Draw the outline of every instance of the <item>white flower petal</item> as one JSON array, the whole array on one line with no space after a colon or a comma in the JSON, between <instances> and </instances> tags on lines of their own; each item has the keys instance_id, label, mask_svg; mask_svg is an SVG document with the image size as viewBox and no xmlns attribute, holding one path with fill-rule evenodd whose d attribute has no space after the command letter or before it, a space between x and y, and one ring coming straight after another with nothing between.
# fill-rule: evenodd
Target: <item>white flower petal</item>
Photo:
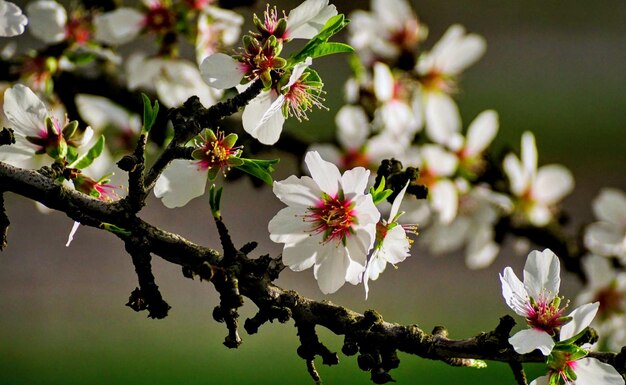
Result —
<instances>
[{"instance_id":1,"label":"white flower petal","mask_svg":"<svg viewBox=\"0 0 626 385\"><path fill-rule=\"evenodd\" d=\"M447 94L440 92L428 92L425 96L425 110L426 134L436 143L445 145L450 137L456 132L460 131L461 121L460 113L457 106L453 99Z\"/></svg>"},{"instance_id":2,"label":"white flower petal","mask_svg":"<svg viewBox=\"0 0 626 385\"><path fill-rule=\"evenodd\" d=\"M529 174L527 173L519 159L513 154L508 154L505 158L503 162L503 167L506 174L509 180L511 192L516 196L522 196L525 192L530 182L529 178Z\"/></svg>"},{"instance_id":3,"label":"white flower petal","mask_svg":"<svg viewBox=\"0 0 626 385\"><path fill-rule=\"evenodd\" d=\"M157 198L161 198L164 205L169 208L181 207L185 205L192 199L204 194L207 181L207 170L203 170L198 167L195 162L187 160L178 159L171 162L157 181L154 188L154 193Z\"/></svg>"},{"instance_id":4,"label":"white flower petal","mask_svg":"<svg viewBox=\"0 0 626 385\"><path fill-rule=\"evenodd\" d=\"M560 263L558 258L550 249L546 249L542 252L535 250L529 254L524 268L524 284L530 296L537 300L542 297L548 300L552 299L558 294L560 286Z\"/></svg>"},{"instance_id":5,"label":"white flower petal","mask_svg":"<svg viewBox=\"0 0 626 385\"><path fill-rule=\"evenodd\" d=\"M471 156L475 156L481 153L490 145L498 131L498 114L492 110L487 110L477 116L470 125L468 129L465 150L466 155Z\"/></svg>"},{"instance_id":6,"label":"white flower petal","mask_svg":"<svg viewBox=\"0 0 626 385\"><path fill-rule=\"evenodd\" d=\"M289 39L310 39L316 35L330 18L338 14L334 5L329 5L329 0L306 0L297 7L290 11L287 18L287 26L286 37Z\"/></svg>"},{"instance_id":7,"label":"white flower petal","mask_svg":"<svg viewBox=\"0 0 626 385\"><path fill-rule=\"evenodd\" d=\"M44 42L49 43L57 43L65 39L66 34L65 27L67 20L67 14L65 8L60 4L55 1L42 0L29 3L26 8L26 12L30 21L29 28L30 33Z\"/></svg>"},{"instance_id":8,"label":"white flower petal","mask_svg":"<svg viewBox=\"0 0 626 385\"><path fill-rule=\"evenodd\" d=\"M381 261L388 262L394 265L403 261L409 256L410 244L405 231L403 227L399 225L395 225L392 229L388 230L378 252L378 257Z\"/></svg>"},{"instance_id":9,"label":"white flower petal","mask_svg":"<svg viewBox=\"0 0 626 385\"><path fill-rule=\"evenodd\" d=\"M307 148L307 152L311 151L315 151L319 153L322 158L334 164L339 167L344 167L343 154L335 145L331 144L321 143L323 144L312 144Z\"/></svg>"},{"instance_id":10,"label":"white flower petal","mask_svg":"<svg viewBox=\"0 0 626 385\"><path fill-rule=\"evenodd\" d=\"M333 164L322 159L317 152L308 152L305 157L305 162L310 173L313 179L321 189L322 191L331 196L335 196L338 192L339 188L339 184L342 177L337 167Z\"/></svg>"},{"instance_id":11,"label":"white flower petal","mask_svg":"<svg viewBox=\"0 0 626 385\"><path fill-rule=\"evenodd\" d=\"M400 191L395 198L391 208L389 217L388 222L392 222L395 218L398 213L403 200L407 189L410 183L410 179L405 185L401 191L400 189Z\"/></svg>"},{"instance_id":12,"label":"white flower petal","mask_svg":"<svg viewBox=\"0 0 626 385\"><path fill-rule=\"evenodd\" d=\"M442 72L446 74L454 75L459 73L476 62L482 57L486 49L486 42L484 38L475 34L469 34L458 40L453 47L447 50L441 57L439 61L440 65L439 67Z\"/></svg>"},{"instance_id":13,"label":"white flower petal","mask_svg":"<svg viewBox=\"0 0 626 385\"><path fill-rule=\"evenodd\" d=\"M429 171L435 175L441 177L451 176L456 171L458 164L458 159L456 155L443 149L443 148L437 145L432 145L428 144L421 147L421 153Z\"/></svg>"},{"instance_id":14,"label":"white flower petal","mask_svg":"<svg viewBox=\"0 0 626 385\"><path fill-rule=\"evenodd\" d=\"M500 249L498 244L493 241L494 234L492 226L480 226L475 231L469 241L466 251L466 255L465 262L469 269L480 269L488 267L495 259Z\"/></svg>"},{"instance_id":15,"label":"white flower petal","mask_svg":"<svg viewBox=\"0 0 626 385\"><path fill-rule=\"evenodd\" d=\"M282 260L285 265L289 266L292 271L302 271L307 269L314 265L318 254L321 251L320 246L321 238L316 236L310 236L309 239L299 243L293 244L286 244L282 256Z\"/></svg>"},{"instance_id":16,"label":"white flower petal","mask_svg":"<svg viewBox=\"0 0 626 385\"><path fill-rule=\"evenodd\" d=\"M234 87L241 82L244 72L241 66L241 63L230 56L222 53L214 53L203 60L200 66L200 72L204 80L209 86L220 89L225 89Z\"/></svg>"},{"instance_id":17,"label":"white flower petal","mask_svg":"<svg viewBox=\"0 0 626 385\"><path fill-rule=\"evenodd\" d=\"M344 105L338 112L335 118L335 122L338 128L337 137L339 143L343 148L350 149L359 149L365 142L370 132L368 119L366 114L362 107L351 105Z\"/></svg>"},{"instance_id":18,"label":"white flower petal","mask_svg":"<svg viewBox=\"0 0 626 385\"><path fill-rule=\"evenodd\" d=\"M282 113L281 109L284 99L283 95L276 96L273 91L268 92L263 92L256 97L246 106L242 115L242 121L244 130L264 144L269 145L274 144L280 137L285 119Z\"/></svg>"},{"instance_id":19,"label":"white flower petal","mask_svg":"<svg viewBox=\"0 0 626 385\"><path fill-rule=\"evenodd\" d=\"M594 358L585 357L575 362L574 370L577 376L575 383L577 385L596 385L600 384L605 385L624 385L624 379L613 366L601 362Z\"/></svg>"},{"instance_id":20,"label":"white flower petal","mask_svg":"<svg viewBox=\"0 0 626 385\"><path fill-rule=\"evenodd\" d=\"M345 249L338 247L330 250L327 256L317 264L314 267L314 275L318 282L318 285L321 291L325 294L330 294L335 292L345 284L346 280L346 274L350 264L350 260L346 254Z\"/></svg>"},{"instance_id":21,"label":"white flower petal","mask_svg":"<svg viewBox=\"0 0 626 385\"><path fill-rule=\"evenodd\" d=\"M45 120L48 115L46 107L30 88L20 84L19 83L5 91L3 108L8 120L13 124L13 128L16 134L22 136L38 136L45 127Z\"/></svg>"},{"instance_id":22,"label":"white flower petal","mask_svg":"<svg viewBox=\"0 0 626 385\"><path fill-rule=\"evenodd\" d=\"M532 202L532 204L525 208L525 213L530 223L538 227L546 226L552 219L552 213L549 207L544 204L540 202Z\"/></svg>"},{"instance_id":23,"label":"white flower petal","mask_svg":"<svg viewBox=\"0 0 626 385\"><path fill-rule=\"evenodd\" d=\"M535 181L533 184L531 194L534 199L547 205L555 204L572 191L574 187L574 179L570 171L561 165L548 165L540 168L537 173Z\"/></svg>"},{"instance_id":24,"label":"white flower petal","mask_svg":"<svg viewBox=\"0 0 626 385\"><path fill-rule=\"evenodd\" d=\"M380 62L374 63L374 90L376 98L381 102L387 102L391 100L393 96L394 88L394 80L391 71L387 65Z\"/></svg>"},{"instance_id":25,"label":"white flower petal","mask_svg":"<svg viewBox=\"0 0 626 385\"><path fill-rule=\"evenodd\" d=\"M201 103L206 107L213 105L219 96L221 91L218 91L206 85L203 81L197 66L193 63L189 61L181 59L172 59L170 60L161 60L161 68L156 77L152 80L156 89L159 98L166 107L174 108L180 106L190 97L195 95L199 98Z\"/></svg>"},{"instance_id":26,"label":"white flower petal","mask_svg":"<svg viewBox=\"0 0 626 385\"><path fill-rule=\"evenodd\" d=\"M356 195L363 195L366 187L369 180L370 171L362 167L357 167L350 170L345 171L341 178L341 184L344 195L347 199L349 199Z\"/></svg>"},{"instance_id":27,"label":"white flower petal","mask_svg":"<svg viewBox=\"0 0 626 385\"><path fill-rule=\"evenodd\" d=\"M279 211L270 221L268 225L268 230L270 233L270 238L273 242L282 243L295 244L309 238L312 231L312 225L304 216L306 213L299 207L288 206Z\"/></svg>"},{"instance_id":28,"label":"white flower petal","mask_svg":"<svg viewBox=\"0 0 626 385\"><path fill-rule=\"evenodd\" d=\"M584 304L571 312L568 316L573 318L572 320L561 327L560 335L559 337L562 342L576 335L590 325L599 308L600 302L596 302L594 303Z\"/></svg>"},{"instance_id":29,"label":"white flower petal","mask_svg":"<svg viewBox=\"0 0 626 385\"><path fill-rule=\"evenodd\" d=\"M531 180L534 179L536 173L537 167L537 158L538 158L536 145L534 136L531 132L527 131L522 134L521 150L521 154L522 164L524 165L524 169L530 174Z\"/></svg>"},{"instance_id":30,"label":"white flower petal","mask_svg":"<svg viewBox=\"0 0 626 385\"><path fill-rule=\"evenodd\" d=\"M626 229L626 194L620 190L612 188L603 188L600 193L599 196L594 199L593 204L593 210L596 217L600 220L609 222L615 224L619 227Z\"/></svg>"},{"instance_id":31,"label":"white flower petal","mask_svg":"<svg viewBox=\"0 0 626 385\"><path fill-rule=\"evenodd\" d=\"M595 222L586 227L584 239L585 246L591 250L594 253L604 257L615 256L619 256L626 251L626 237L624 230L608 222Z\"/></svg>"},{"instance_id":32,"label":"white flower petal","mask_svg":"<svg viewBox=\"0 0 626 385\"><path fill-rule=\"evenodd\" d=\"M511 267L506 267L502 274L499 275L502 287L502 294L507 305L519 315L523 317L527 317L528 313L529 295L524 285L514 273Z\"/></svg>"},{"instance_id":33,"label":"white flower petal","mask_svg":"<svg viewBox=\"0 0 626 385\"><path fill-rule=\"evenodd\" d=\"M441 180L434 184L431 188L429 195L433 209L439 213L439 219L442 223L447 224L451 222L456 217L458 208L458 192L453 182L449 180Z\"/></svg>"},{"instance_id":34,"label":"white flower petal","mask_svg":"<svg viewBox=\"0 0 626 385\"><path fill-rule=\"evenodd\" d=\"M318 185L310 177L306 176L299 178L293 175L282 181L274 181L273 188L274 194L284 203L291 206L311 207L316 205L321 199L321 191Z\"/></svg>"},{"instance_id":35,"label":"white flower petal","mask_svg":"<svg viewBox=\"0 0 626 385\"><path fill-rule=\"evenodd\" d=\"M143 22L145 18L144 14L132 8L124 7L120 7L111 12L96 15L93 20L95 31L94 39L100 42L110 45L119 45L128 43L136 38L141 31Z\"/></svg>"},{"instance_id":36,"label":"white flower petal","mask_svg":"<svg viewBox=\"0 0 626 385\"><path fill-rule=\"evenodd\" d=\"M7 37L11 37L19 35L23 33L28 22L27 16L23 15L21 10L18 6L11 2L0 0L0 36Z\"/></svg>"},{"instance_id":37,"label":"white flower petal","mask_svg":"<svg viewBox=\"0 0 626 385\"><path fill-rule=\"evenodd\" d=\"M546 356L550 354L555 344L551 336L544 331L530 328L522 330L509 338L509 342L517 353L522 354L526 354L538 349Z\"/></svg>"}]
</instances>

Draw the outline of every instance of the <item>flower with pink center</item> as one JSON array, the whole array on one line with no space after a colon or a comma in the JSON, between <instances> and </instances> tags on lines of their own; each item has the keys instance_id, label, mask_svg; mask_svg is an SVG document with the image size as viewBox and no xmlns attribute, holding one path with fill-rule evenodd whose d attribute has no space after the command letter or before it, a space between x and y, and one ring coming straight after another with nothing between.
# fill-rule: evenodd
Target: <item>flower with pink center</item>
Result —
<instances>
[{"instance_id":1,"label":"flower with pink center","mask_svg":"<svg viewBox=\"0 0 626 385\"><path fill-rule=\"evenodd\" d=\"M164 205L169 208L180 207L184 206L192 199L204 194L207 179L214 180L221 173L225 174L232 166L241 164L239 157L242 149L234 144L238 138L236 134L223 135L219 130L216 135L212 130L207 130L194 143L195 149L192 154L193 160L178 159L174 160L158 179L154 188L154 193L157 198L161 198Z\"/></svg>"},{"instance_id":2,"label":"flower with pink center","mask_svg":"<svg viewBox=\"0 0 626 385\"><path fill-rule=\"evenodd\" d=\"M347 171L342 175L336 166L322 159L317 152L308 152L305 158L305 162L312 177L304 176L300 178L292 176L282 181L274 182L273 190L279 199L288 206L279 211L269 223L270 238L275 242L284 244L282 262L294 271L301 271L312 267L320 289L325 294L334 293L347 282L358 284L365 269L368 254L372 248L376 237L376 228L380 215L373 202L371 195L364 193L370 172L361 166Z\"/></svg>"},{"instance_id":3,"label":"flower with pink center","mask_svg":"<svg viewBox=\"0 0 626 385\"><path fill-rule=\"evenodd\" d=\"M63 136L62 129L57 119L50 115L45 105L30 88L19 83L5 91L3 110L15 133L16 143L10 146L4 146L0 152L0 159L11 162L32 158L34 154L49 154L52 158L59 159L64 158L67 150L67 144Z\"/></svg>"},{"instance_id":4,"label":"flower with pink center","mask_svg":"<svg viewBox=\"0 0 626 385\"><path fill-rule=\"evenodd\" d=\"M277 89L271 89L267 91L263 91L246 106L242 115L242 122L244 130L264 144L270 145L278 141L285 121L288 116L294 116L299 120L306 119L306 113L314 107L324 108L321 95L323 83L318 79L314 79L314 72L306 71L313 61L309 56L304 62L296 64L292 70L287 84Z\"/></svg>"},{"instance_id":5,"label":"flower with pink center","mask_svg":"<svg viewBox=\"0 0 626 385\"><path fill-rule=\"evenodd\" d=\"M624 379L613 366L587 356L590 345L586 344L579 346L575 344L582 334L592 321L599 308L599 302L582 305L571 313L571 321L561 328L558 340L547 359L548 374L532 381L530 385L594 385L598 384L607 385L624 385Z\"/></svg>"},{"instance_id":6,"label":"flower with pink center","mask_svg":"<svg viewBox=\"0 0 626 385\"><path fill-rule=\"evenodd\" d=\"M410 251L411 241L407 236L407 232L417 234L417 226L413 225L400 225L397 221L404 212L399 212L400 206L410 182L408 182L405 186L397 195L392 205L388 219L378 222L377 227L376 242L371 256L368 262L363 278L366 300L369 292L368 281L377 279L381 273L385 270L387 263L392 264L395 268L395 264L400 263L410 256Z\"/></svg>"},{"instance_id":7,"label":"flower with pink center","mask_svg":"<svg viewBox=\"0 0 626 385\"><path fill-rule=\"evenodd\" d=\"M550 249L546 249L542 252L534 251L529 254L524 269L524 282L520 281L510 267L506 267L500 278L502 285L502 294L506 302L517 314L526 318L529 329L525 329L512 336L509 341L517 353L524 354L538 349L545 355L549 355L555 345L554 339L560 330L560 339L564 340L564 336L570 334L572 328L581 330L588 326L596 312L599 304L588 304L578 307L567 316L562 316L565 308L560 308L561 299L558 295L560 283L560 263L558 258Z\"/></svg>"}]
</instances>

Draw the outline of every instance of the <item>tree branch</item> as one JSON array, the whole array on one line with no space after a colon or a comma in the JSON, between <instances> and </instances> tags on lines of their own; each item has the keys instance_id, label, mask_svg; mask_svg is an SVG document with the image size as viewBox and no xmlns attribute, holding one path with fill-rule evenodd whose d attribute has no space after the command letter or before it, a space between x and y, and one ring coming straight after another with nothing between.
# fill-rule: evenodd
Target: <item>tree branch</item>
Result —
<instances>
[{"instance_id":1,"label":"tree branch","mask_svg":"<svg viewBox=\"0 0 626 385\"><path fill-rule=\"evenodd\" d=\"M21 169L0 162L0 190L16 193L65 213L71 218L86 225L103 228L103 224L109 223L131 232L112 232L124 241L138 272L141 293L151 290L157 303L162 301L149 269L150 254L158 256L171 263L182 266L185 277L199 277L212 282L220 294L220 304L214 313L216 319L225 321L229 331L225 344L234 348L242 342L237 332L237 308L243 304L243 297L249 298L260 310L256 316L246 321L246 331L253 333L268 320L277 318L282 322L291 318L295 320L301 340L300 354L306 361L312 376L315 372L313 362L314 356L321 356L326 364L336 364L336 355L325 347L316 336L315 327L322 326L336 334L346 336L342 351L347 355L358 354L359 367L371 373L372 380L379 383L392 380L388 372L400 363L395 352L399 351L455 365L471 366L472 359L496 361L509 363L544 362L546 358L538 352L522 355L517 354L508 343L508 336L515 323L511 316L504 316L493 331L462 340L449 340L445 329L439 328L430 335L414 325L401 325L385 321L377 312L371 311L361 314L327 301L318 302L304 297L292 290L285 290L273 284L283 267L280 261L265 256L253 260L247 256L254 248L254 244L248 244L236 251L233 258L224 258L214 250L191 242L177 235L155 227L143 221L118 202L110 203L100 201L81 193L56 184L53 180L35 171ZM620 373L626 372L625 353L592 353L588 355L615 366ZM229 236L221 230L223 237Z\"/></svg>"}]
</instances>

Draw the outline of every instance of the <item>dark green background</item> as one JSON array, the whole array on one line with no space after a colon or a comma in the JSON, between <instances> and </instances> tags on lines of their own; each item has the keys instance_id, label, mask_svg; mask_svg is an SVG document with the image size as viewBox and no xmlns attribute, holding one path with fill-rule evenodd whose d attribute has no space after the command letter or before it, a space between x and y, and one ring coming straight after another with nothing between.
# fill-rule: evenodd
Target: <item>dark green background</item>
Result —
<instances>
[{"instance_id":1,"label":"dark green background","mask_svg":"<svg viewBox=\"0 0 626 385\"><path fill-rule=\"evenodd\" d=\"M8 250L0 255L0 384L310 384L303 361L294 353L299 341L292 325L266 325L254 337L241 332L245 343L235 352L221 345L227 329L212 320L211 311L218 301L213 290L207 284L183 279L178 269L156 260L155 275L165 298L173 308L167 320L154 321L123 306L136 283L132 265L120 242L109 234L81 227L71 248L63 247L72 222L61 214L42 216L25 200L9 195L6 208L12 221ZM626 187L624 164L626 160L626 2L603 1L600 6L584 1L553 2L533 1L428 1L415 2L419 15L431 30L426 46L431 46L450 24L458 22L487 39L488 49L484 58L463 75L459 104L466 124L482 110L494 107L500 114L500 131L495 146L519 148L520 132L531 129L537 137L541 163L562 162L574 172L578 188L564 205L576 215L572 228L591 218L590 201L602 186ZM317 299L328 299L359 311L375 307L387 320L406 324L416 323L429 332L436 325L448 326L452 338L464 338L493 328L502 314L511 314L501 299L498 274L508 264L520 271L525 258L507 249L489 269L473 273L464 268L461 255L433 258L417 246L409 260L386 272L372 286L369 301L364 301L362 288L349 285L333 295L325 297L318 290L311 271L300 273L285 271L277 283ZM269 190L252 190L246 181L228 187L223 212L238 244L253 239L260 241L259 253L280 253L280 247L268 240L264 224L282 207ZM443 364L401 355L401 367L392 373L400 384L514 384L513 378L505 364L491 364L484 370L450 368ZM204 199L197 199L183 209L169 211L153 198L141 216L171 231L179 232L190 240L217 247L218 243ZM330 138L347 68L345 57L324 58L315 63L327 86L329 111L311 113L309 122L299 126L290 121L288 129L305 137ZM319 367L326 384L368 384L368 374L358 370L354 358L340 355L339 367ZM321 340L334 350L340 350L342 339L320 329ZM574 277L565 277L565 295L574 295L577 285ZM295 171L285 159L278 171L278 180ZM337 6L343 13L364 2L338 1ZM242 320L256 312L254 305L247 303L242 310ZM531 365L532 379L542 371L541 365ZM278 2L279 7L289 9L294 2Z\"/></svg>"}]
</instances>

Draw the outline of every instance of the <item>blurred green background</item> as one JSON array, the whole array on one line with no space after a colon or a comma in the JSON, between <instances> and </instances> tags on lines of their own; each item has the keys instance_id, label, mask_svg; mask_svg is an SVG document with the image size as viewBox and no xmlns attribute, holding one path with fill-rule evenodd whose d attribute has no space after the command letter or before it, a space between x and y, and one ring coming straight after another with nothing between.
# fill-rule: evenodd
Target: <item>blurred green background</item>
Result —
<instances>
[{"instance_id":1,"label":"blurred green background","mask_svg":"<svg viewBox=\"0 0 626 385\"><path fill-rule=\"evenodd\" d=\"M221 345L227 329L213 320L210 313L219 300L208 284L183 279L179 269L155 259L156 280L172 309L166 320L151 320L123 305L137 284L131 262L118 239L97 230L81 227L71 248L63 247L72 222L62 214L40 215L29 201L8 195L6 206L12 223L8 248L0 257L0 384L312 384L302 360L294 353L299 343L293 325L265 325L252 337L242 332L243 344L236 352ZM427 1L413 2L421 20L429 26L430 35L426 45L431 46L452 23L460 23L487 39L488 49L484 58L464 74L458 101L466 124L484 109L495 108L500 114L500 132L495 146L518 148L521 132L532 129L537 137L541 163L561 162L573 170L578 188L564 204L576 216L572 228L592 218L589 202L603 185L626 188L624 168L626 157L626 2L610 0L595 5L585 1L552 2L534 1ZM502 302L497 274L508 264L520 271L524 258L506 249L489 269L475 272L465 269L461 255L436 258L427 255L418 242L411 258L372 283L369 301L364 301L363 288L348 285L332 296L321 296L310 270L299 274L286 270L277 283L313 298L327 299L361 312L371 307L380 311L386 320L405 324L416 323L428 332L436 325L448 326L451 338L463 338L494 328L500 315L512 314ZM264 225L282 206L268 189L253 190L245 180L228 187L223 212L237 243L259 240L258 254L278 254L281 248L269 240ZM490 364L486 370L450 368L443 364L401 355L401 366L391 373L400 384L514 384L513 377L505 364ZM171 211L152 198L141 217L192 240L215 247L219 245L205 201L199 198L184 208ZM316 66L325 81L330 112L316 111L304 125L293 124L287 128L306 137L331 137L334 115L342 99L341 92L348 68L344 57L320 59ZM326 384L369 384L369 375L358 370L355 358L341 355L338 367L318 367ZM340 351L342 339L320 329L321 340L332 349ZM345 13L357 7L367 7L367 1L337 1L336 6ZM574 295L578 285L573 277L565 277L564 295ZM285 159L277 172L279 180L296 171ZM242 321L256 312L254 305L247 303L242 310ZM542 372L541 365L528 366L530 379ZM278 1L279 8L289 9L298 2ZM264 3L257 4L257 13L264 8Z\"/></svg>"}]
</instances>

